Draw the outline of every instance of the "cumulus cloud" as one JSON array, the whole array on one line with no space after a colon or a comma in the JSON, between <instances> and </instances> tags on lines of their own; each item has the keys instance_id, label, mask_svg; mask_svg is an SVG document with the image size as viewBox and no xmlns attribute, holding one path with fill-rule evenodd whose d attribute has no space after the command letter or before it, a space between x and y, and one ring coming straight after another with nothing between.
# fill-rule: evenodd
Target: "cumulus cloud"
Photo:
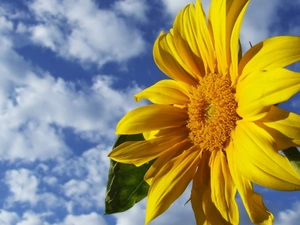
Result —
<instances>
[{"instance_id":1,"label":"cumulus cloud","mask_svg":"<svg viewBox=\"0 0 300 225\"><path fill-rule=\"evenodd\" d=\"M104 209L104 202L106 187L107 174L109 166L109 160L107 155L111 148L103 145L100 145L95 148L86 151L79 157L75 157L69 160L62 161L55 166L52 171L56 176L69 178L62 186L62 190L68 202L67 207L69 212L71 212L78 207L88 210L94 207Z\"/></svg>"},{"instance_id":2,"label":"cumulus cloud","mask_svg":"<svg viewBox=\"0 0 300 225\"><path fill-rule=\"evenodd\" d=\"M120 0L115 2L113 8L116 12L128 17L131 17L138 22L146 22L147 20L146 14L148 10L148 5L147 5L145 0Z\"/></svg>"},{"instance_id":3,"label":"cumulus cloud","mask_svg":"<svg viewBox=\"0 0 300 225\"><path fill-rule=\"evenodd\" d=\"M277 217L275 221L274 225L297 225L299 224L300 216L300 202L295 202L292 208L293 209L287 209L278 213Z\"/></svg>"},{"instance_id":4,"label":"cumulus cloud","mask_svg":"<svg viewBox=\"0 0 300 225\"><path fill-rule=\"evenodd\" d=\"M18 202L31 203L29 204L34 205L36 204L38 200L37 191L39 183L39 182L35 175L30 171L26 169L22 169L18 170L12 170L6 171L5 176L5 181L6 183L9 187L9 191L10 191L12 195L8 199L9 202Z\"/></svg>"},{"instance_id":5,"label":"cumulus cloud","mask_svg":"<svg viewBox=\"0 0 300 225\"><path fill-rule=\"evenodd\" d=\"M127 23L126 18L117 16L120 14L138 19L146 20L145 16L146 6L144 2L129 0L117 2L115 4L114 10L104 9L99 8L93 0L66 0L62 1L42 0L35 0L28 5L35 17L37 24L29 28L33 42L50 49L65 59L76 60L84 64L95 63L100 67L109 62L124 62L131 58L139 55L144 52L146 43L139 29Z\"/></svg>"},{"instance_id":6,"label":"cumulus cloud","mask_svg":"<svg viewBox=\"0 0 300 225\"><path fill-rule=\"evenodd\" d=\"M90 86L82 82L68 82L60 78L54 78L51 74L36 67L17 53L14 49L14 44L8 35L2 34L0 38L2 49L0 53L0 120L1 124L0 131L2 137L0 141L0 159L8 160L23 159L33 161L37 159L45 160L70 154L70 149L66 143L63 129L71 128L77 134L87 141L98 142L103 139L107 140L111 140L115 138L114 131L116 121L130 109L136 106L133 98L133 94L141 90L135 83L122 90L118 90L112 87L115 81L110 75L95 75ZM6 30L10 30L10 26L6 26ZM57 46L54 42L53 46Z\"/></svg>"},{"instance_id":7,"label":"cumulus cloud","mask_svg":"<svg viewBox=\"0 0 300 225\"><path fill-rule=\"evenodd\" d=\"M16 212L12 212L4 210L0 210L0 224L3 225L9 225L16 224L16 223L19 219L19 217L17 213Z\"/></svg>"},{"instance_id":8,"label":"cumulus cloud","mask_svg":"<svg viewBox=\"0 0 300 225\"><path fill-rule=\"evenodd\" d=\"M103 218L99 215L94 212L93 212L89 214L77 215L67 215L63 223L56 224L59 225L80 225L84 224L95 225L105 225L107 224Z\"/></svg>"},{"instance_id":9,"label":"cumulus cloud","mask_svg":"<svg viewBox=\"0 0 300 225\"><path fill-rule=\"evenodd\" d=\"M187 5L191 3L196 1L186 0L162 0L162 3L165 8L166 13L172 18L174 18L179 11Z\"/></svg>"},{"instance_id":10,"label":"cumulus cloud","mask_svg":"<svg viewBox=\"0 0 300 225\"><path fill-rule=\"evenodd\" d=\"M22 219L15 225L49 225L49 223L43 221L43 215L37 214L33 212L28 211L23 214Z\"/></svg>"}]
</instances>

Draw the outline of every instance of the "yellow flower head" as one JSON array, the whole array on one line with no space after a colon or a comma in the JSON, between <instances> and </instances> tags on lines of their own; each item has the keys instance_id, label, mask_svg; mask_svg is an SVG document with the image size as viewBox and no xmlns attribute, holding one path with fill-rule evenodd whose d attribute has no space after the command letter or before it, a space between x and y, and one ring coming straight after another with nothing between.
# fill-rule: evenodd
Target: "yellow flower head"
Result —
<instances>
[{"instance_id":1,"label":"yellow flower head","mask_svg":"<svg viewBox=\"0 0 300 225\"><path fill-rule=\"evenodd\" d=\"M139 166L156 159L146 174L145 179L150 185L147 205L146 224L166 210L183 192L192 180L193 184L190 199L198 225L203 224L222 225L239 223L238 207L234 198L238 190L252 223L266 225L272 224L273 216L265 207L261 195L253 191L252 182L262 186L278 190L300 190L300 178L287 159L277 151L293 146L300 146L300 116L274 106L287 100L300 90L300 74L283 68L290 64L300 60L300 38L289 36L274 37L259 43L251 48L242 56L239 41L239 34L242 21L249 0L212 0L207 22L200 0L197 0L196 5L190 4L177 15L172 29L167 33L161 33L154 45L153 53L156 64L170 79L160 81L135 96L137 102L144 97L155 104L140 107L130 112L122 118L117 127L117 134L132 134L143 133L147 140L138 142L127 142L114 149L109 156L114 160Z\"/></svg>"}]
</instances>

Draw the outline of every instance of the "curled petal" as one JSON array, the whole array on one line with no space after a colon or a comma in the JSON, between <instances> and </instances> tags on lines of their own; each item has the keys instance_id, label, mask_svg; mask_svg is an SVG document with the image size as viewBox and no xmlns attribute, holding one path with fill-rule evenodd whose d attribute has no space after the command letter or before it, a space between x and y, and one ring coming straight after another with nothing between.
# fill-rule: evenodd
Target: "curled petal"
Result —
<instances>
[{"instance_id":1,"label":"curled petal","mask_svg":"<svg viewBox=\"0 0 300 225\"><path fill-rule=\"evenodd\" d=\"M262 186L277 190L300 190L300 176L294 169L286 157L277 152L275 142L271 135L265 130L252 122L238 121L237 126L232 134L232 138L234 143L234 157L236 166L245 178Z\"/></svg>"},{"instance_id":2,"label":"curled petal","mask_svg":"<svg viewBox=\"0 0 300 225\"><path fill-rule=\"evenodd\" d=\"M227 1L227 15L226 20L227 18L226 29L227 33L226 34L227 46L231 46L226 50L231 52L227 52L227 57L230 56L230 58L228 58L228 62L231 62L230 67L230 74L232 83L235 84L237 80L238 76L238 66L240 58L239 59L239 54L240 50L239 47L241 48L238 43L239 43L240 30L245 12L246 12L247 7L250 0L244 0L234 1L230 0L232 1Z\"/></svg>"},{"instance_id":3,"label":"curled petal","mask_svg":"<svg viewBox=\"0 0 300 225\"><path fill-rule=\"evenodd\" d=\"M252 183L242 175L236 165L238 158L236 158L235 153L237 150L232 142L226 150L229 168L234 182L236 186L244 205L247 212L252 222L256 224L263 225L272 225L274 219L272 214L268 211L263 202L262 196L254 191L253 188Z\"/></svg>"},{"instance_id":4,"label":"curled petal","mask_svg":"<svg viewBox=\"0 0 300 225\"><path fill-rule=\"evenodd\" d=\"M277 150L281 150L286 149L293 146L300 146L300 129L299 131L300 123L300 115L281 109L275 106L272 106L268 114L257 123L257 124L263 128L273 137L276 142Z\"/></svg>"},{"instance_id":5,"label":"curled petal","mask_svg":"<svg viewBox=\"0 0 300 225\"><path fill-rule=\"evenodd\" d=\"M226 0L212 0L211 3L209 13L209 21L208 25L214 41L214 45L217 62L218 62L217 67L218 71L215 71L221 74L225 74L227 73L228 63L227 58L228 60L229 56L227 56L226 41Z\"/></svg>"},{"instance_id":6,"label":"curled petal","mask_svg":"<svg viewBox=\"0 0 300 225\"><path fill-rule=\"evenodd\" d=\"M196 85L197 83L196 79L187 71L184 69L185 63L182 59L177 50L175 46L174 41L173 31L171 29L171 31L165 34L161 33L154 43L153 52L154 59L157 65L160 69L163 72L168 76L173 79L181 81L191 85Z\"/></svg>"}]
</instances>

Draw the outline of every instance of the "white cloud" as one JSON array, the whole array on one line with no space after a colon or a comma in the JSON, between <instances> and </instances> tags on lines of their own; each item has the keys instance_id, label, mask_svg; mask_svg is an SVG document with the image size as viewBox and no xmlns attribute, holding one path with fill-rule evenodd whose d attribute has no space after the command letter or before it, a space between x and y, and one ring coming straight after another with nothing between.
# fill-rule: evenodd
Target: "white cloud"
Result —
<instances>
[{"instance_id":1,"label":"white cloud","mask_svg":"<svg viewBox=\"0 0 300 225\"><path fill-rule=\"evenodd\" d=\"M104 200L105 196L107 175L109 166L109 159L107 155L110 149L110 148L100 145L95 148L89 150L85 152L79 157L75 157L67 161L63 161L54 168L53 172L59 176L65 176L71 178L62 185L62 190L68 201L69 202L65 204L69 212L73 212L73 209L80 206L83 209L89 210L93 207L100 208L104 209Z\"/></svg>"},{"instance_id":2,"label":"white cloud","mask_svg":"<svg viewBox=\"0 0 300 225\"><path fill-rule=\"evenodd\" d=\"M49 225L48 223L43 221L43 215L37 214L33 212L27 211L29 212L25 212L22 217L22 220L17 223L16 225Z\"/></svg>"},{"instance_id":3,"label":"white cloud","mask_svg":"<svg viewBox=\"0 0 300 225\"><path fill-rule=\"evenodd\" d=\"M277 217L275 217L276 219L274 225L297 225L299 224L300 216L300 202L295 202L292 208L293 209L287 209L281 212L279 212Z\"/></svg>"},{"instance_id":4,"label":"white cloud","mask_svg":"<svg viewBox=\"0 0 300 225\"><path fill-rule=\"evenodd\" d=\"M114 10L115 10L119 13L125 15L125 16L134 18L137 21L142 22L146 22L147 19L146 14L147 10L148 12L148 7L145 0L119 0L114 3Z\"/></svg>"},{"instance_id":5,"label":"white cloud","mask_svg":"<svg viewBox=\"0 0 300 225\"><path fill-rule=\"evenodd\" d=\"M135 84L123 90L117 90L113 88L114 80L110 75L101 75L95 76L90 87L82 82L67 82L60 78L55 78L50 74L34 66L23 58L13 50L14 44L8 35L1 35L0 40L2 48L0 54L0 120L1 124L0 131L1 136L0 145L0 159L9 160L22 159L32 161L37 159L44 160L64 156L70 154L70 148L66 145L63 128L72 128L75 134L80 135L83 139L96 142L103 140L111 140L115 138L115 124L117 120L129 110L137 106L133 98L133 94L139 92L140 88Z\"/></svg>"},{"instance_id":6,"label":"white cloud","mask_svg":"<svg viewBox=\"0 0 300 225\"><path fill-rule=\"evenodd\" d=\"M5 210L0 210L0 224L3 225L11 225L16 224L16 223L19 219L19 218L18 214L14 212L10 212Z\"/></svg>"},{"instance_id":7,"label":"white cloud","mask_svg":"<svg viewBox=\"0 0 300 225\"><path fill-rule=\"evenodd\" d=\"M165 7L166 13L170 15L173 19L176 16L179 11L187 5L196 1L186 0L162 0L163 6Z\"/></svg>"},{"instance_id":8,"label":"white cloud","mask_svg":"<svg viewBox=\"0 0 300 225\"><path fill-rule=\"evenodd\" d=\"M243 47L244 51L250 48L249 41L254 45L263 40L270 37L271 33L269 27L273 22L276 15L276 10L283 2L278 0L274 0L256 1L254 0L250 2L243 21L240 37Z\"/></svg>"},{"instance_id":9,"label":"white cloud","mask_svg":"<svg viewBox=\"0 0 300 225\"><path fill-rule=\"evenodd\" d=\"M51 186L55 186L56 185L58 181L56 177L52 176L47 176L43 178L43 182Z\"/></svg>"},{"instance_id":10,"label":"white cloud","mask_svg":"<svg viewBox=\"0 0 300 225\"><path fill-rule=\"evenodd\" d=\"M16 202L31 203L29 204L34 205L36 204L38 200L37 191L39 183L39 182L35 175L30 171L26 169L21 169L19 170L12 170L6 171L5 175L5 179L4 177L6 183L9 187L9 191L10 191L12 195L8 198L9 204Z\"/></svg>"},{"instance_id":11,"label":"white cloud","mask_svg":"<svg viewBox=\"0 0 300 225\"><path fill-rule=\"evenodd\" d=\"M4 16L0 16L0 33L11 31L13 30L13 24L12 22L7 20Z\"/></svg>"},{"instance_id":12,"label":"white cloud","mask_svg":"<svg viewBox=\"0 0 300 225\"><path fill-rule=\"evenodd\" d=\"M108 62L123 62L133 57L140 55L145 49L145 42L140 31L138 29L126 22L125 18L120 18L115 11L100 9L93 0L66 0L62 1L40 0L35 0L29 6L37 18L38 24L31 28L31 37L33 41L56 52L63 58L67 59L76 60L84 64L94 63L101 67L103 65ZM127 16L132 16L135 18L143 18L146 8L144 4L134 1L116 2L116 7L118 12Z\"/></svg>"},{"instance_id":13,"label":"white cloud","mask_svg":"<svg viewBox=\"0 0 300 225\"><path fill-rule=\"evenodd\" d=\"M47 25L40 24L35 26L31 27L31 33L32 37L31 37L33 41L45 47L49 48L54 51L57 51L57 47L65 43L61 32L56 26L52 25L53 24ZM24 30L24 25L22 28L21 24L18 28L17 32L22 32L20 31Z\"/></svg>"},{"instance_id":14,"label":"white cloud","mask_svg":"<svg viewBox=\"0 0 300 225\"><path fill-rule=\"evenodd\" d=\"M58 225L80 225L84 224L93 225L105 225L107 224L103 218L94 212L93 212L89 214L77 215L68 215L65 219L63 223L59 223Z\"/></svg>"}]
</instances>

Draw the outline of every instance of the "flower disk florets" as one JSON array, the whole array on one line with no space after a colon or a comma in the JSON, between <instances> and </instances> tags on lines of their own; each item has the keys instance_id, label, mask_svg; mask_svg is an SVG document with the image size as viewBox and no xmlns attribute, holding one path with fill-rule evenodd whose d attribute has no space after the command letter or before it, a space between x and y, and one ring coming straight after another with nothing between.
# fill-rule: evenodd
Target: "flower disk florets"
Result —
<instances>
[{"instance_id":1,"label":"flower disk florets","mask_svg":"<svg viewBox=\"0 0 300 225\"><path fill-rule=\"evenodd\" d=\"M236 125L236 121L240 119L236 112L237 105L234 94L234 90L231 86L230 79L226 76L222 76L218 74L209 74L200 79L198 87L192 87L192 90L190 94L190 102L188 106L188 112L189 118L187 126L190 130L189 137L195 145L199 145L201 149L213 151L214 150L223 150L227 145L230 138L230 133Z\"/></svg>"}]
</instances>

